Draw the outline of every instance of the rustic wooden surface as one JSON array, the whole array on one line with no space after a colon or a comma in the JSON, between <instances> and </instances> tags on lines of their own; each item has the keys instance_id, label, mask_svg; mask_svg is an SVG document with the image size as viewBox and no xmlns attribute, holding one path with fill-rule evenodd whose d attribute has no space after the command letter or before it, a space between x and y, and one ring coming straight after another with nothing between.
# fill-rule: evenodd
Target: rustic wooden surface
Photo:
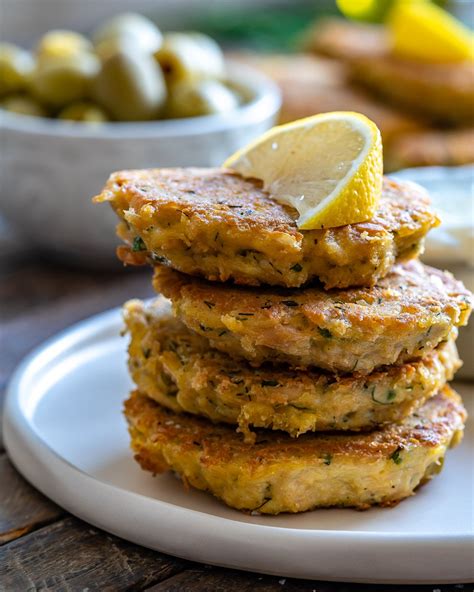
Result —
<instances>
[{"instance_id":1,"label":"rustic wooden surface","mask_svg":"<svg viewBox=\"0 0 474 592\"><path fill-rule=\"evenodd\" d=\"M446 592L473 591L472 585L418 586L376 586L305 581L240 572L196 564L148 550L108 534L73 517L40 494L22 478L9 461L0 440L0 592L46 591L63 592L119 592L123 591L172 592L370 592ZM118 306L130 297L146 297L152 294L148 273L141 271L87 271L23 257L0 263L0 404L9 376L22 357L46 338L75 322L111 307Z\"/></svg>"}]
</instances>

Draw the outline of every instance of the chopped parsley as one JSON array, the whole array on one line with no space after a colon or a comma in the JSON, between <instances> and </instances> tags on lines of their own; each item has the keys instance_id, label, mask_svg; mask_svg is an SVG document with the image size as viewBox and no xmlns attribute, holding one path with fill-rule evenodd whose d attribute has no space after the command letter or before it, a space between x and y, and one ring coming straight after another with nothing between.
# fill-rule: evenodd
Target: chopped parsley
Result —
<instances>
[{"instance_id":1,"label":"chopped parsley","mask_svg":"<svg viewBox=\"0 0 474 592\"><path fill-rule=\"evenodd\" d=\"M325 455L324 453L323 460L324 464L328 466L331 464L332 460L332 455L328 453L326 453Z\"/></svg>"},{"instance_id":2,"label":"chopped parsley","mask_svg":"<svg viewBox=\"0 0 474 592\"><path fill-rule=\"evenodd\" d=\"M264 387L275 387L280 386L280 383L278 381L274 380L262 380L261 382L261 386Z\"/></svg>"},{"instance_id":3,"label":"chopped parsley","mask_svg":"<svg viewBox=\"0 0 474 592\"><path fill-rule=\"evenodd\" d=\"M301 272L303 268L302 267L299 263L297 263L291 267L290 270L297 272Z\"/></svg>"},{"instance_id":4,"label":"chopped parsley","mask_svg":"<svg viewBox=\"0 0 474 592\"><path fill-rule=\"evenodd\" d=\"M151 253L151 259L155 262L157 262L165 264L167 263L167 258L163 256L160 256L154 253ZM135 250L134 248L133 250Z\"/></svg>"},{"instance_id":5,"label":"chopped parsley","mask_svg":"<svg viewBox=\"0 0 474 592\"><path fill-rule=\"evenodd\" d=\"M390 456L389 458L396 464L398 465L401 464L402 460L400 453L402 449L403 448L398 447Z\"/></svg>"},{"instance_id":6,"label":"chopped parsley","mask_svg":"<svg viewBox=\"0 0 474 592\"><path fill-rule=\"evenodd\" d=\"M372 388L371 395L371 399L375 402L381 405L390 405L392 400L393 401L396 397L396 391L392 389L388 389L386 396L385 401L377 399L375 396L376 387L375 386Z\"/></svg>"},{"instance_id":7,"label":"chopped parsley","mask_svg":"<svg viewBox=\"0 0 474 592\"><path fill-rule=\"evenodd\" d=\"M299 306L297 302L293 300L285 300L281 301L281 303L289 307L297 307Z\"/></svg>"},{"instance_id":8,"label":"chopped parsley","mask_svg":"<svg viewBox=\"0 0 474 592\"><path fill-rule=\"evenodd\" d=\"M332 334L331 331L326 328L320 327L318 327L318 330L322 337L329 339L332 338Z\"/></svg>"},{"instance_id":9,"label":"chopped parsley","mask_svg":"<svg viewBox=\"0 0 474 592\"><path fill-rule=\"evenodd\" d=\"M146 250L146 246L142 238L138 236L134 238L132 245L132 250L133 252L144 251Z\"/></svg>"}]
</instances>

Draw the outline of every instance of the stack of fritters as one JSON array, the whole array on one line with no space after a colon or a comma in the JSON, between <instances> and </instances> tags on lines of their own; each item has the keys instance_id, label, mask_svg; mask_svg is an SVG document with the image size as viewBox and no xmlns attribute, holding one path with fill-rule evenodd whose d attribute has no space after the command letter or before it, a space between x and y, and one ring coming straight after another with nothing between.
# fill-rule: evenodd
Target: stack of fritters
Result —
<instances>
[{"instance_id":1,"label":"stack of fritters","mask_svg":"<svg viewBox=\"0 0 474 592\"><path fill-rule=\"evenodd\" d=\"M209 491L234 508L262 513L299 512L318 507L391 505L406 497L441 468L446 450L460 440L466 415L460 398L447 384L461 364L455 346L457 327L466 324L471 308L471 294L448 273L428 267L417 261L426 233L439 223L422 188L385 179L379 210L371 221L342 227L302 232L296 226L297 211L274 201L257 180L245 180L231 171L216 169L165 169L121 172L112 175L97 201L109 201L121 220L118 233L127 243L118 250L125 263L154 265L153 285L161 296L149 304L134 300L125 305L125 322L130 333L129 366L136 388L124 406L136 459L144 469L157 473L171 468L193 487Z\"/></svg>"}]
</instances>

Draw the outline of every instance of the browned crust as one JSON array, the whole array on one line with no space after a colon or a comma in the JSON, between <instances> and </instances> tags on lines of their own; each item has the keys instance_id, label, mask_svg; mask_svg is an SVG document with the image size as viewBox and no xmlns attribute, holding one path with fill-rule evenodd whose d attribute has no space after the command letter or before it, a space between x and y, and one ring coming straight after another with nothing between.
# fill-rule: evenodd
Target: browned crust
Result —
<instances>
[{"instance_id":1,"label":"browned crust","mask_svg":"<svg viewBox=\"0 0 474 592\"><path fill-rule=\"evenodd\" d=\"M390 146L385 163L390 170L397 170L403 168L419 166L438 166L447 165L454 166L474 163L474 128L466 129L444 130L429 130L422 132L405 134L397 138Z\"/></svg>"},{"instance_id":2,"label":"browned crust","mask_svg":"<svg viewBox=\"0 0 474 592\"><path fill-rule=\"evenodd\" d=\"M148 305L136 300L130 301L124 306L124 318L131 338L129 348L129 371L139 391L174 411L194 413L213 420L237 425L252 440L251 426L282 430L294 436L310 431L335 430L360 430L400 421L413 412L451 380L460 363L454 341L457 332L446 342L424 355L423 359L397 366L388 366L368 375L353 374L340 376L315 369L311 371L292 370L285 366L252 368L248 363L234 359L211 347L207 339L188 329L177 319L172 317L163 299L158 298Z\"/></svg>"},{"instance_id":3,"label":"browned crust","mask_svg":"<svg viewBox=\"0 0 474 592\"><path fill-rule=\"evenodd\" d=\"M121 248L119 255L126 263L142 264L146 259L144 251L133 252L133 243L137 236L143 241L143 249L153 258L191 275L201 275L212 281L232 280L240 284L255 285L266 284L298 287L317 277L329 288L356 285L370 285L386 273L396 259L406 260L414 257L421 251L425 234L440 222L431 208L427 193L415 184L385 179L379 209L373 218L366 222L323 230L301 231L296 227L296 211L279 203L262 190L260 181L243 178L231 171L218 169L155 169L140 171L124 171L113 174L96 201L109 201L122 221L118 233L130 246L129 250Z\"/></svg>"},{"instance_id":4,"label":"browned crust","mask_svg":"<svg viewBox=\"0 0 474 592\"><path fill-rule=\"evenodd\" d=\"M187 217L193 217L196 222L211 223L217 221L222 224L241 229L242 231L260 229L284 233L301 240L302 236L295 224L296 215L293 210L271 199L261 188L261 183L256 180L245 180L238 174L228 170L189 168L185 169L157 169L122 171L112 174L103 191L98 197L98 201L110 201L124 199L127 208L138 212L146 205L158 208L168 208Z\"/></svg>"},{"instance_id":5,"label":"browned crust","mask_svg":"<svg viewBox=\"0 0 474 592\"><path fill-rule=\"evenodd\" d=\"M293 239L292 248L298 248L306 237L322 239L326 234L332 234L335 241L340 233L350 233L353 239L366 240L384 232L410 234L421 224L431 222L433 226L440 224L432 209L430 200L424 191L414 184L385 178L379 208L374 217L369 221L327 230L299 231L296 225L296 211L275 201L272 197L261 189L261 181L243 178L230 170L189 168L185 169L155 169L117 172L110 177L103 191L95 200L116 202L119 210L122 206L137 213L145 206L154 208L159 216L168 213L176 213L193 219L196 224L211 224L216 221L226 230L236 230L243 233L257 231L270 235L281 232Z\"/></svg>"},{"instance_id":6,"label":"browned crust","mask_svg":"<svg viewBox=\"0 0 474 592\"><path fill-rule=\"evenodd\" d=\"M257 290L250 288L218 284L187 276L163 266L155 266L154 287L173 302L184 298L195 303L211 301L214 305L211 309L212 313L220 316L240 311L242 316L251 316L245 313L278 320L280 324L289 325L296 316L302 315L313 324L324 328L326 321L334 329L337 322L343 323L340 336L347 334L348 327L354 328L358 326L368 331L382 327L388 330L398 331L404 327L423 322L428 326L432 318L447 314L456 325L465 322L464 312L468 313L472 305L472 294L457 280L450 273L413 261L396 267L374 287L326 291L317 286L296 290L264 288ZM339 333L335 329L333 335ZM250 323L255 319L250 317Z\"/></svg>"},{"instance_id":7,"label":"browned crust","mask_svg":"<svg viewBox=\"0 0 474 592\"><path fill-rule=\"evenodd\" d=\"M474 124L474 64L469 63L457 64L427 64L412 62L388 55L380 57L364 57L354 61L351 65L351 75L353 79L363 84L392 103L400 107L410 109L437 122L470 125Z\"/></svg>"},{"instance_id":8,"label":"browned crust","mask_svg":"<svg viewBox=\"0 0 474 592\"><path fill-rule=\"evenodd\" d=\"M355 434L329 433L307 434L295 439L280 432L259 431L255 444L246 443L242 436L229 426L211 423L204 419L183 414L177 414L162 407L137 391L125 402L125 414L132 427L151 438L155 444L171 442L178 446L184 457L188 451L200 450L200 461L203 465L224 464L238 458L249 467L275 462L288 462L295 458L299 460L319 458L329 454L334 459L348 457L361 460L366 459L388 458L397 450L408 450L417 447L433 448L442 444L449 444L456 430L462 430L466 417L466 413L460 397L450 387L446 386L439 394L427 401L419 411L399 425L390 425L368 433L364 432Z\"/></svg>"},{"instance_id":9,"label":"browned crust","mask_svg":"<svg viewBox=\"0 0 474 592\"><path fill-rule=\"evenodd\" d=\"M154 288L172 301L175 312L187 326L208 338L213 346L235 356L244 357L256 363L279 360L303 367L314 365L333 371L349 372L357 370L366 374L378 366L419 357L447 338L453 327L466 324L472 307L472 294L449 273L425 266L416 260L396 267L374 287L326 291L316 286L297 290L258 289L215 284L187 276L163 266L155 267ZM354 360L361 362L353 368Z\"/></svg>"},{"instance_id":10,"label":"browned crust","mask_svg":"<svg viewBox=\"0 0 474 592\"><path fill-rule=\"evenodd\" d=\"M329 18L318 21L306 34L305 45L307 50L346 62L358 58L384 55L389 51L390 43L386 29L382 26L350 22L341 18Z\"/></svg>"}]
</instances>

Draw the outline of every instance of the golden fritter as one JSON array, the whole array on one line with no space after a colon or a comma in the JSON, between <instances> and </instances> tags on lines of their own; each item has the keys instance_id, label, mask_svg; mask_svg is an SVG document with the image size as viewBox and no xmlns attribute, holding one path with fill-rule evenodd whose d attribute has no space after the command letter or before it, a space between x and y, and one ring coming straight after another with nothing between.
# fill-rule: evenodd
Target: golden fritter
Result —
<instances>
[{"instance_id":1,"label":"golden fritter","mask_svg":"<svg viewBox=\"0 0 474 592\"><path fill-rule=\"evenodd\" d=\"M175 315L191 329L207 338L212 346L237 358L244 358L256 365L266 362L285 362L297 368L316 366L336 373L357 372L367 374L379 366L400 363L421 357L448 338L453 328L466 324L472 307L471 293L449 273L425 266L416 260L396 267L374 287L326 291L317 286L296 290L277 288L250 288L212 283L186 275L163 266L155 266L154 289L171 300Z\"/></svg>"},{"instance_id":2,"label":"golden fritter","mask_svg":"<svg viewBox=\"0 0 474 592\"><path fill-rule=\"evenodd\" d=\"M474 163L474 128L462 129L429 130L401 135L394 140L385 154L384 164L387 169L392 171L404 168L424 166L454 166Z\"/></svg>"},{"instance_id":3,"label":"golden fritter","mask_svg":"<svg viewBox=\"0 0 474 592\"><path fill-rule=\"evenodd\" d=\"M327 111L354 111L362 113L374 121L381 132L385 155L391 142L405 133L421 130L421 124L413 117L385 104L365 91L350 83L347 66L341 62L308 54L232 54L232 58L249 64L261 70L277 83L282 93L282 106L279 117L279 122L284 123Z\"/></svg>"},{"instance_id":4,"label":"golden fritter","mask_svg":"<svg viewBox=\"0 0 474 592\"><path fill-rule=\"evenodd\" d=\"M304 46L306 50L315 53L346 62L359 58L374 56L379 57L385 55L390 49L390 40L385 27L371 24L354 22L339 18L328 18L318 20L306 33Z\"/></svg>"},{"instance_id":5,"label":"golden fritter","mask_svg":"<svg viewBox=\"0 0 474 592\"><path fill-rule=\"evenodd\" d=\"M362 57L351 62L351 77L391 103L440 123L470 125L474 124L474 63L450 64L429 64L413 62L388 55L381 57Z\"/></svg>"},{"instance_id":6,"label":"golden fritter","mask_svg":"<svg viewBox=\"0 0 474 592\"><path fill-rule=\"evenodd\" d=\"M310 31L307 38L307 49L342 60L349 68L352 80L364 86L397 107L410 110L425 119L441 123L469 125L474 124L474 63L467 61L462 63L448 64L428 63L392 56L389 33L386 27L355 23L338 19L330 19L319 24Z\"/></svg>"},{"instance_id":7,"label":"golden fritter","mask_svg":"<svg viewBox=\"0 0 474 592\"><path fill-rule=\"evenodd\" d=\"M132 447L136 459L143 469L156 473L172 469L188 484L211 493L233 508L265 514L277 514L283 512L301 512L321 507L352 507L366 509L373 505L390 506L413 494L416 487L430 479L441 469L446 450L460 441L466 414L459 396L446 386L440 393L427 401L422 408L399 425L390 425L373 432L343 434L331 433L307 434L295 439L281 432L259 431L254 445L246 442L231 426L215 425L203 418L171 412L137 391L125 402L125 415L128 421Z\"/></svg>"},{"instance_id":8,"label":"golden fritter","mask_svg":"<svg viewBox=\"0 0 474 592\"><path fill-rule=\"evenodd\" d=\"M424 127L413 117L400 111L393 107L378 100L362 89L348 85L342 88L330 89L322 88L303 82L296 84L290 82L280 84L283 97L283 102L280 114L280 122L285 123L320 113L332 111L354 111L364 114L376 124L382 135L383 145L385 154L393 141L404 134L418 131Z\"/></svg>"},{"instance_id":9,"label":"golden fritter","mask_svg":"<svg viewBox=\"0 0 474 592\"><path fill-rule=\"evenodd\" d=\"M238 425L248 441L253 441L252 426L288 432L293 437L309 431L369 429L386 423L399 422L412 413L451 380L460 364L453 338L440 345L420 361L387 367L366 376L358 374L342 377L319 371L292 371L284 366L278 369L267 366L258 369L252 368L244 361L235 361L225 354L211 348L207 339L189 330L178 320L170 316L170 305L163 299L158 299L148 306L137 300L129 301L124 308L124 316L131 339L129 347L129 371L140 392L176 412L187 412L206 417L214 421Z\"/></svg>"},{"instance_id":10,"label":"golden fritter","mask_svg":"<svg viewBox=\"0 0 474 592\"><path fill-rule=\"evenodd\" d=\"M300 232L296 225L296 211L273 200L257 180L246 180L232 171L219 169L156 169L118 172L112 175L97 201L109 201L122 221L117 232L130 246L121 248L120 254L125 263L142 264L151 259L192 275L203 276L212 281L232 281L246 285L279 285L298 287L317 277L329 288L372 284L387 273L395 260L401 261L416 257L421 251L425 234L439 223L425 191L413 184L385 179L378 212L371 221L335 228Z\"/></svg>"}]
</instances>

